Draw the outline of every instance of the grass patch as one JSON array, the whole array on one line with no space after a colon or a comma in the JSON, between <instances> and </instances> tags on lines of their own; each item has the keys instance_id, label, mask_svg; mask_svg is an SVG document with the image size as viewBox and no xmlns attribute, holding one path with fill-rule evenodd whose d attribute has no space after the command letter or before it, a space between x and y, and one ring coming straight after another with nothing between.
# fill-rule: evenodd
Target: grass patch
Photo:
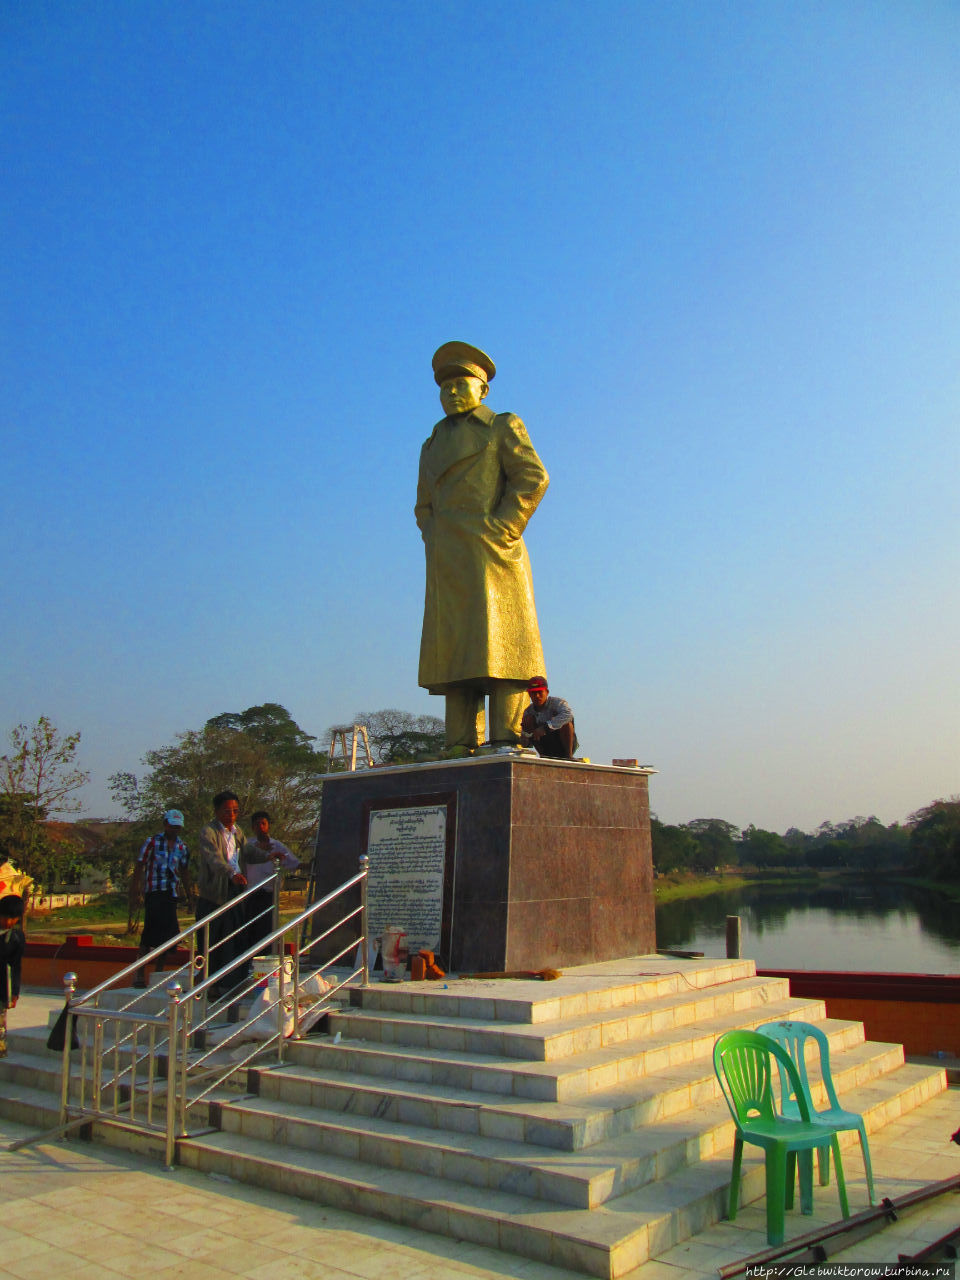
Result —
<instances>
[{"instance_id":1,"label":"grass patch","mask_svg":"<svg viewBox=\"0 0 960 1280\"><path fill-rule=\"evenodd\" d=\"M58 908L52 911L39 912L31 911L31 920L61 923L69 927L89 923L126 922L128 911L128 898L125 892L117 892L90 897L86 903Z\"/></svg>"},{"instance_id":2,"label":"grass patch","mask_svg":"<svg viewBox=\"0 0 960 1280\"><path fill-rule=\"evenodd\" d=\"M676 900L702 897L717 893L734 891L742 888L752 882L751 878L737 874L720 876L716 875L694 875L689 874L663 875L655 881L655 898L657 902L668 902Z\"/></svg>"},{"instance_id":3,"label":"grass patch","mask_svg":"<svg viewBox=\"0 0 960 1280\"><path fill-rule=\"evenodd\" d=\"M30 910L26 924L26 939L41 942L63 942L68 935L79 933L90 933L103 945L133 945L136 941L135 935L127 934L128 916L128 901L126 893L112 893L92 897L85 903L42 912Z\"/></svg>"},{"instance_id":4,"label":"grass patch","mask_svg":"<svg viewBox=\"0 0 960 1280\"><path fill-rule=\"evenodd\" d=\"M91 897L85 904L59 908L49 912L30 911L26 924L27 941L61 943L70 935L84 933L92 935L96 944L110 946L115 945L136 946L142 926L142 907L134 933L127 932L129 914L128 897L124 891ZM305 900L305 890L281 891L280 906L281 923L287 922L302 912ZM181 928L187 928L194 920L194 903L179 903L178 914Z\"/></svg>"}]
</instances>

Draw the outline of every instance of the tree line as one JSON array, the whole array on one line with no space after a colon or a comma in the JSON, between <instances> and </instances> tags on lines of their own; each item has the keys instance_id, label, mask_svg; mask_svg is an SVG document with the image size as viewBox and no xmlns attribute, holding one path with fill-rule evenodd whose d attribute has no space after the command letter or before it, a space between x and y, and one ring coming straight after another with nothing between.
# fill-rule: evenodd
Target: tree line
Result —
<instances>
[{"instance_id":1,"label":"tree line","mask_svg":"<svg viewBox=\"0 0 960 1280\"><path fill-rule=\"evenodd\" d=\"M651 817L654 868L661 873L677 871L704 872L731 866L757 870L844 869L867 871L906 869L929 879L960 881L960 797L935 800L909 816L904 822L885 826L874 816L858 816L839 823L823 822L815 831L805 832L793 826L782 834L751 825L743 829L720 818L700 818L684 824L670 825Z\"/></svg>"},{"instance_id":2,"label":"tree line","mask_svg":"<svg viewBox=\"0 0 960 1280\"><path fill-rule=\"evenodd\" d=\"M201 728L177 734L173 742L146 752L140 772L120 771L109 777L110 794L123 812L123 821L77 825L54 821L52 816L78 812L76 794L90 778L75 765L80 733L62 735L46 716L35 726L18 725L11 734L11 751L0 759L0 862L8 860L45 887L58 883L78 883L93 870L116 884L124 881L144 840L160 828L162 814L171 807L183 811L187 838L212 818L211 796L226 788L239 795L242 814L265 808L271 815L272 830L297 852L307 853L317 826L324 773L346 767L340 758L333 761L279 703L266 703L237 712L226 712L207 720ZM438 717L387 709L373 712L359 711L351 723L365 724L376 763L395 764L436 757L443 749L444 725ZM327 744L337 727L333 725L324 736Z\"/></svg>"},{"instance_id":3,"label":"tree line","mask_svg":"<svg viewBox=\"0 0 960 1280\"><path fill-rule=\"evenodd\" d=\"M18 725L10 735L10 750L0 758L0 862L8 860L45 887L58 883L78 883L92 868L119 884L126 876L143 841L157 830L164 811L174 807L183 811L188 835L210 820L212 795L227 787L239 794L242 812L267 809L275 832L302 855L311 848L322 800L322 776L330 770L343 767L277 703L265 703L237 712L225 712L144 755L140 772L118 771L109 779L112 796L123 812L122 820L79 824L55 820L80 810L77 794L90 778L75 762L81 733L62 734L45 715L34 726ZM676 826L651 818L654 866L658 872L682 871L703 872L730 865L760 870L845 868L857 870L910 869L928 878L960 881L960 797L935 800L900 823L885 826L874 816L859 816L840 823L823 822L813 833L793 827L781 834L751 825L743 829L720 818L700 818ZM439 717L385 709L358 712L351 723L366 725L376 763L397 764L442 757L445 727ZM337 724L326 731L323 742L330 741Z\"/></svg>"}]
</instances>

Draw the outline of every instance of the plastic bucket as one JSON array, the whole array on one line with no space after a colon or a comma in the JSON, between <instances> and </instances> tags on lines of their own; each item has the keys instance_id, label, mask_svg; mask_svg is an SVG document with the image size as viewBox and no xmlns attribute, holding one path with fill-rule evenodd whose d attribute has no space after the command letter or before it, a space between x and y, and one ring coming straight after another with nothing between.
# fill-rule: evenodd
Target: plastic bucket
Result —
<instances>
[{"instance_id":1,"label":"plastic bucket","mask_svg":"<svg viewBox=\"0 0 960 1280\"><path fill-rule=\"evenodd\" d=\"M256 982L258 989L263 989L267 984L268 979L278 968L278 960L276 956L270 955L253 956L252 963L252 975ZM293 975L293 962L291 957L285 957L283 962L284 968L284 982L291 980Z\"/></svg>"}]
</instances>

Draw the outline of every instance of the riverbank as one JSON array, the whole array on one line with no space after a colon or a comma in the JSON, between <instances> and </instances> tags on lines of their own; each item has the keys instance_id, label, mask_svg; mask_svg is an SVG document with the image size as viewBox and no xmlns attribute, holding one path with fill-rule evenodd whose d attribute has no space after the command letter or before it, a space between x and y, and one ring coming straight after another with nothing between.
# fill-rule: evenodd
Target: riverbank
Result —
<instances>
[{"instance_id":1,"label":"riverbank","mask_svg":"<svg viewBox=\"0 0 960 1280\"><path fill-rule=\"evenodd\" d=\"M718 893L728 893L753 885L775 886L780 885L795 888L818 885L827 877L805 868L795 873L774 873L742 871L736 871L713 873L669 873L659 876L654 883L655 899L658 904L684 899L700 898Z\"/></svg>"},{"instance_id":2,"label":"riverbank","mask_svg":"<svg viewBox=\"0 0 960 1280\"><path fill-rule=\"evenodd\" d=\"M846 868L817 870L805 867L793 871L781 869L766 871L739 869L712 873L672 872L659 875L653 884L657 905L684 899L703 898L714 894L734 892L749 886L773 888L799 889L862 881L865 873L862 869ZM874 878L939 894L953 902L960 902L960 883L937 881L914 876L902 871L886 870L873 873Z\"/></svg>"}]
</instances>

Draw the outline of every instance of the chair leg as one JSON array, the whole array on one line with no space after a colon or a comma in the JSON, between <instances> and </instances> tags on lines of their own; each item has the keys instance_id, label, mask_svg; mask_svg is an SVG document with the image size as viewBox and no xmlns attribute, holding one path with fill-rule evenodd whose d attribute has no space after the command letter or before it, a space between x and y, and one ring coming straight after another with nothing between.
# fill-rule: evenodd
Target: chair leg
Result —
<instances>
[{"instance_id":1,"label":"chair leg","mask_svg":"<svg viewBox=\"0 0 960 1280\"><path fill-rule=\"evenodd\" d=\"M864 1165L870 1205L878 1204L874 1186L871 1157L864 1123L861 1118L859 1128L860 1142Z\"/></svg>"},{"instance_id":2,"label":"chair leg","mask_svg":"<svg viewBox=\"0 0 960 1280\"><path fill-rule=\"evenodd\" d=\"M798 1160L800 1175L801 1213L809 1216L813 1211L813 1150L806 1150L798 1153Z\"/></svg>"},{"instance_id":3,"label":"chair leg","mask_svg":"<svg viewBox=\"0 0 960 1280\"><path fill-rule=\"evenodd\" d=\"M829 1184L829 1171L830 1167L829 1160L830 1151L829 1144L825 1144L817 1149L817 1153L819 1180L820 1186L825 1186Z\"/></svg>"},{"instance_id":4,"label":"chair leg","mask_svg":"<svg viewBox=\"0 0 960 1280\"><path fill-rule=\"evenodd\" d=\"M728 1206L728 1217L730 1221L735 1220L739 1201L741 1168L743 1149L743 1140L738 1136L735 1140L731 1173L731 1177Z\"/></svg>"},{"instance_id":5,"label":"chair leg","mask_svg":"<svg viewBox=\"0 0 960 1280\"><path fill-rule=\"evenodd\" d=\"M837 1185L842 1217L847 1219L850 1215L848 1200L838 1138L835 1134L831 1140L831 1144L835 1167Z\"/></svg>"},{"instance_id":6,"label":"chair leg","mask_svg":"<svg viewBox=\"0 0 960 1280\"><path fill-rule=\"evenodd\" d=\"M786 1152L782 1146L776 1145L766 1151L765 1171L766 1177L766 1216L768 1244L772 1246L782 1244L784 1239Z\"/></svg>"},{"instance_id":7,"label":"chair leg","mask_svg":"<svg viewBox=\"0 0 960 1280\"><path fill-rule=\"evenodd\" d=\"M797 1169L797 1153L791 1150L787 1154L786 1163L784 1203L787 1210L792 1210L794 1206L794 1191Z\"/></svg>"}]
</instances>

